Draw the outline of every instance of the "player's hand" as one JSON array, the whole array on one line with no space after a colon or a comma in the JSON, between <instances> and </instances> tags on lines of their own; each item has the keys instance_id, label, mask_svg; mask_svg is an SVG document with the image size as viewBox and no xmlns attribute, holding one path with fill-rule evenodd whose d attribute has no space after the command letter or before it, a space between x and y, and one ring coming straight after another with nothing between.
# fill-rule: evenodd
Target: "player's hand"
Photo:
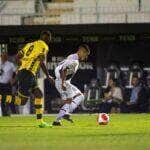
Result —
<instances>
[{"instance_id":1,"label":"player's hand","mask_svg":"<svg viewBox=\"0 0 150 150\"><path fill-rule=\"evenodd\" d=\"M64 84L62 84L62 90L65 91L66 91L66 86L65 88Z\"/></svg>"},{"instance_id":2,"label":"player's hand","mask_svg":"<svg viewBox=\"0 0 150 150\"><path fill-rule=\"evenodd\" d=\"M48 76L48 80L49 80L51 84L55 86L55 81L53 77L52 76Z\"/></svg>"}]
</instances>

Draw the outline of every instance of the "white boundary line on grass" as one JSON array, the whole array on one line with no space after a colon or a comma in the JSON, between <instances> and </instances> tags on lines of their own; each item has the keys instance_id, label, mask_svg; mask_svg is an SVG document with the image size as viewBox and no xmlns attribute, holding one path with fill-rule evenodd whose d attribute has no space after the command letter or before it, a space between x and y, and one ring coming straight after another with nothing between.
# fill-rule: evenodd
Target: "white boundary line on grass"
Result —
<instances>
[{"instance_id":1,"label":"white boundary line on grass","mask_svg":"<svg viewBox=\"0 0 150 150\"><path fill-rule=\"evenodd\" d=\"M24 117L33 116L37 116L34 114L23 115L21 114L14 114L10 116L13 117ZM72 114L73 116L76 115L78 116L83 115L96 115L98 113L93 114L83 113L80 114L78 113L76 114ZM45 114L43 115L44 117L49 116L47 117L52 116L56 116L58 114Z\"/></svg>"}]
</instances>

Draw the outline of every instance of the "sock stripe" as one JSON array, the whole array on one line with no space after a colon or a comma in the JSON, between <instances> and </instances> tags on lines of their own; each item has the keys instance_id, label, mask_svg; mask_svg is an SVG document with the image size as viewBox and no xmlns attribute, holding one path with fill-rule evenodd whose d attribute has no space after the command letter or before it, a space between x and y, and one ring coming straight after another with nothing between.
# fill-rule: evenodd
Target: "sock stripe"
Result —
<instances>
[{"instance_id":1,"label":"sock stripe","mask_svg":"<svg viewBox=\"0 0 150 150\"><path fill-rule=\"evenodd\" d=\"M34 101L36 114L37 116L37 120L42 120L43 109L42 106L42 99L40 98L35 98L35 103Z\"/></svg>"},{"instance_id":2,"label":"sock stripe","mask_svg":"<svg viewBox=\"0 0 150 150\"><path fill-rule=\"evenodd\" d=\"M11 103L12 100L12 96L10 95L6 95L6 101L7 103Z\"/></svg>"},{"instance_id":3,"label":"sock stripe","mask_svg":"<svg viewBox=\"0 0 150 150\"><path fill-rule=\"evenodd\" d=\"M42 105L42 99L40 99L36 98L35 101L35 105Z\"/></svg>"},{"instance_id":4,"label":"sock stripe","mask_svg":"<svg viewBox=\"0 0 150 150\"><path fill-rule=\"evenodd\" d=\"M35 109L39 109L42 108L42 105L35 105Z\"/></svg>"},{"instance_id":5,"label":"sock stripe","mask_svg":"<svg viewBox=\"0 0 150 150\"><path fill-rule=\"evenodd\" d=\"M42 119L42 114L37 114L37 119Z\"/></svg>"}]
</instances>

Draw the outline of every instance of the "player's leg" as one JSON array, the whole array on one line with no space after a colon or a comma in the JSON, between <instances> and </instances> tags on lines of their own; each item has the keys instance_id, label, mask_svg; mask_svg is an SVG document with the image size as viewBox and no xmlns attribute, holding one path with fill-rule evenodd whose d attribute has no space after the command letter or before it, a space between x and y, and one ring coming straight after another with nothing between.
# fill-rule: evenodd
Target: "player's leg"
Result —
<instances>
[{"instance_id":1,"label":"player's leg","mask_svg":"<svg viewBox=\"0 0 150 150\"><path fill-rule=\"evenodd\" d=\"M70 91L72 95L72 101L70 105L70 109L69 112L72 113L81 103L82 102L84 101L84 96L78 88L71 84L70 83L70 88L71 90Z\"/></svg>"},{"instance_id":2,"label":"player's leg","mask_svg":"<svg viewBox=\"0 0 150 150\"><path fill-rule=\"evenodd\" d=\"M71 113L80 105L83 100L84 102L84 96L77 87L76 87L70 83L68 81L67 86L67 92L69 97L73 97L72 98L69 104L69 113L65 114L63 117L64 119L72 123L73 123L73 121L70 116L70 112Z\"/></svg>"},{"instance_id":3,"label":"player's leg","mask_svg":"<svg viewBox=\"0 0 150 150\"><path fill-rule=\"evenodd\" d=\"M42 116L43 112L43 109L42 104L43 100L42 99L43 95L40 89L38 88L37 88L33 90L33 95L34 93L35 100L34 105L35 103L35 109L37 117L37 121L42 122L43 120Z\"/></svg>"},{"instance_id":4,"label":"player's leg","mask_svg":"<svg viewBox=\"0 0 150 150\"><path fill-rule=\"evenodd\" d=\"M23 90L19 89L18 92L19 93L15 96L16 97L12 99L12 104L14 104L16 106L22 106L26 105L26 104L29 99L28 91L26 91L22 89Z\"/></svg>"},{"instance_id":5,"label":"player's leg","mask_svg":"<svg viewBox=\"0 0 150 150\"><path fill-rule=\"evenodd\" d=\"M60 109L58 114L56 118L56 121L53 122L53 125L61 125L61 120L64 116L64 115L69 113L70 107L69 109L70 105L70 104L72 100L73 99L68 98L68 91L63 91L61 88L61 81L56 79L55 81L55 85L57 90L60 94L61 97L63 101L63 105Z\"/></svg>"},{"instance_id":6,"label":"player's leg","mask_svg":"<svg viewBox=\"0 0 150 150\"><path fill-rule=\"evenodd\" d=\"M56 118L56 122L58 123L55 123L60 125L61 124L61 120L62 118L66 119L66 115L67 117L69 115L70 107L70 106L72 99L66 99L68 100L63 100L63 104L64 103L59 112ZM72 120L69 121L74 122Z\"/></svg>"},{"instance_id":7,"label":"player's leg","mask_svg":"<svg viewBox=\"0 0 150 150\"><path fill-rule=\"evenodd\" d=\"M22 84L19 83L18 95L16 95L14 99L12 101L13 104L17 106L21 106L19 105L24 106L26 104L30 97L30 93L29 88L27 83L25 82L24 84L20 83Z\"/></svg>"},{"instance_id":8,"label":"player's leg","mask_svg":"<svg viewBox=\"0 0 150 150\"><path fill-rule=\"evenodd\" d=\"M84 96L80 91L80 90L73 85L69 83L67 85L67 90L66 90L68 98L69 97L73 97L69 99L67 99L67 104L66 103L63 107L67 105L68 109L70 109L66 111L64 108L64 111L61 111L61 109L58 115L57 119L60 119L60 115L61 115L61 119L62 118L72 123L73 123L73 121L70 116L70 112L71 113L80 105L83 100L84 102Z\"/></svg>"},{"instance_id":9,"label":"player's leg","mask_svg":"<svg viewBox=\"0 0 150 150\"><path fill-rule=\"evenodd\" d=\"M73 100L72 98L69 104L69 113L65 113L63 116L63 120L64 119L72 123L74 122L72 118L71 117L71 113L80 105L83 100L84 102L84 95L81 93L76 94L73 98Z\"/></svg>"},{"instance_id":10,"label":"player's leg","mask_svg":"<svg viewBox=\"0 0 150 150\"><path fill-rule=\"evenodd\" d=\"M5 84L7 85L1 85L0 91L1 101L2 115L5 116L10 116L11 113L9 105L10 105L12 97L12 89L10 84Z\"/></svg>"},{"instance_id":11,"label":"player's leg","mask_svg":"<svg viewBox=\"0 0 150 150\"><path fill-rule=\"evenodd\" d=\"M5 116L10 116L11 112L10 114L10 107L9 107L11 102L12 96L10 95L1 95L2 98L1 101L2 115Z\"/></svg>"},{"instance_id":12,"label":"player's leg","mask_svg":"<svg viewBox=\"0 0 150 150\"><path fill-rule=\"evenodd\" d=\"M43 100L43 95L41 90L37 87L37 88L34 89L33 92L35 98L35 102L34 105L35 103L35 107L36 115L39 128L40 127L51 127L51 125L43 121L43 104L42 106Z\"/></svg>"},{"instance_id":13,"label":"player's leg","mask_svg":"<svg viewBox=\"0 0 150 150\"><path fill-rule=\"evenodd\" d=\"M19 106L21 105L25 105L28 100L30 96L30 83L31 79L30 74L26 71L23 70L19 71L16 77L16 82L18 85L18 95L14 98L16 99L13 99L12 103L15 105Z\"/></svg>"},{"instance_id":14,"label":"player's leg","mask_svg":"<svg viewBox=\"0 0 150 150\"><path fill-rule=\"evenodd\" d=\"M66 82L66 91L62 91L61 88L61 83L56 81L55 85L57 89L61 95L62 99L63 99L64 103L63 107L61 108L57 116L57 118L55 122L54 121L54 125L61 125L60 122L62 118L72 123L73 121L70 117L70 113L71 113L79 106L82 101L84 101L84 95L80 92L81 91L69 82Z\"/></svg>"},{"instance_id":15,"label":"player's leg","mask_svg":"<svg viewBox=\"0 0 150 150\"><path fill-rule=\"evenodd\" d=\"M72 101L70 105L70 113L71 113L80 105L83 100L84 102L84 95L81 93L79 93L74 96Z\"/></svg>"}]
</instances>

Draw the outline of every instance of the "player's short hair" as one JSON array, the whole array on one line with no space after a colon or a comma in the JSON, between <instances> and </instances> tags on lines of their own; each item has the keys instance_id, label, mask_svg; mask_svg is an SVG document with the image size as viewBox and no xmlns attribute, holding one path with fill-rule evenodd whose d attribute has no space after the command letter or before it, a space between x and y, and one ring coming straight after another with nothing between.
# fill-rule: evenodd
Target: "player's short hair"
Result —
<instances>
[{"instance_id":1,"label":"player's short hair","mask_svg":"<svg viewBox=\"0 0 150 150\"><path fill-rule=\"evenodd\" d=\"M51 32L47 30L48 31L42 31L40 35L41 38L43 35L51 36Z\"/></svg>"},{"instance_id":2,"label":"player's short hair","mask_svg":"<svg viewBox=\"0 0 150 150\"><path fill-rule=\"evenodd\" d=\"M83 44L79 46L79 50L80 48L84 48L88 54L89 55L90 53L90 49L88 45L87 44Z\"/></svg>"}]
</instances>

